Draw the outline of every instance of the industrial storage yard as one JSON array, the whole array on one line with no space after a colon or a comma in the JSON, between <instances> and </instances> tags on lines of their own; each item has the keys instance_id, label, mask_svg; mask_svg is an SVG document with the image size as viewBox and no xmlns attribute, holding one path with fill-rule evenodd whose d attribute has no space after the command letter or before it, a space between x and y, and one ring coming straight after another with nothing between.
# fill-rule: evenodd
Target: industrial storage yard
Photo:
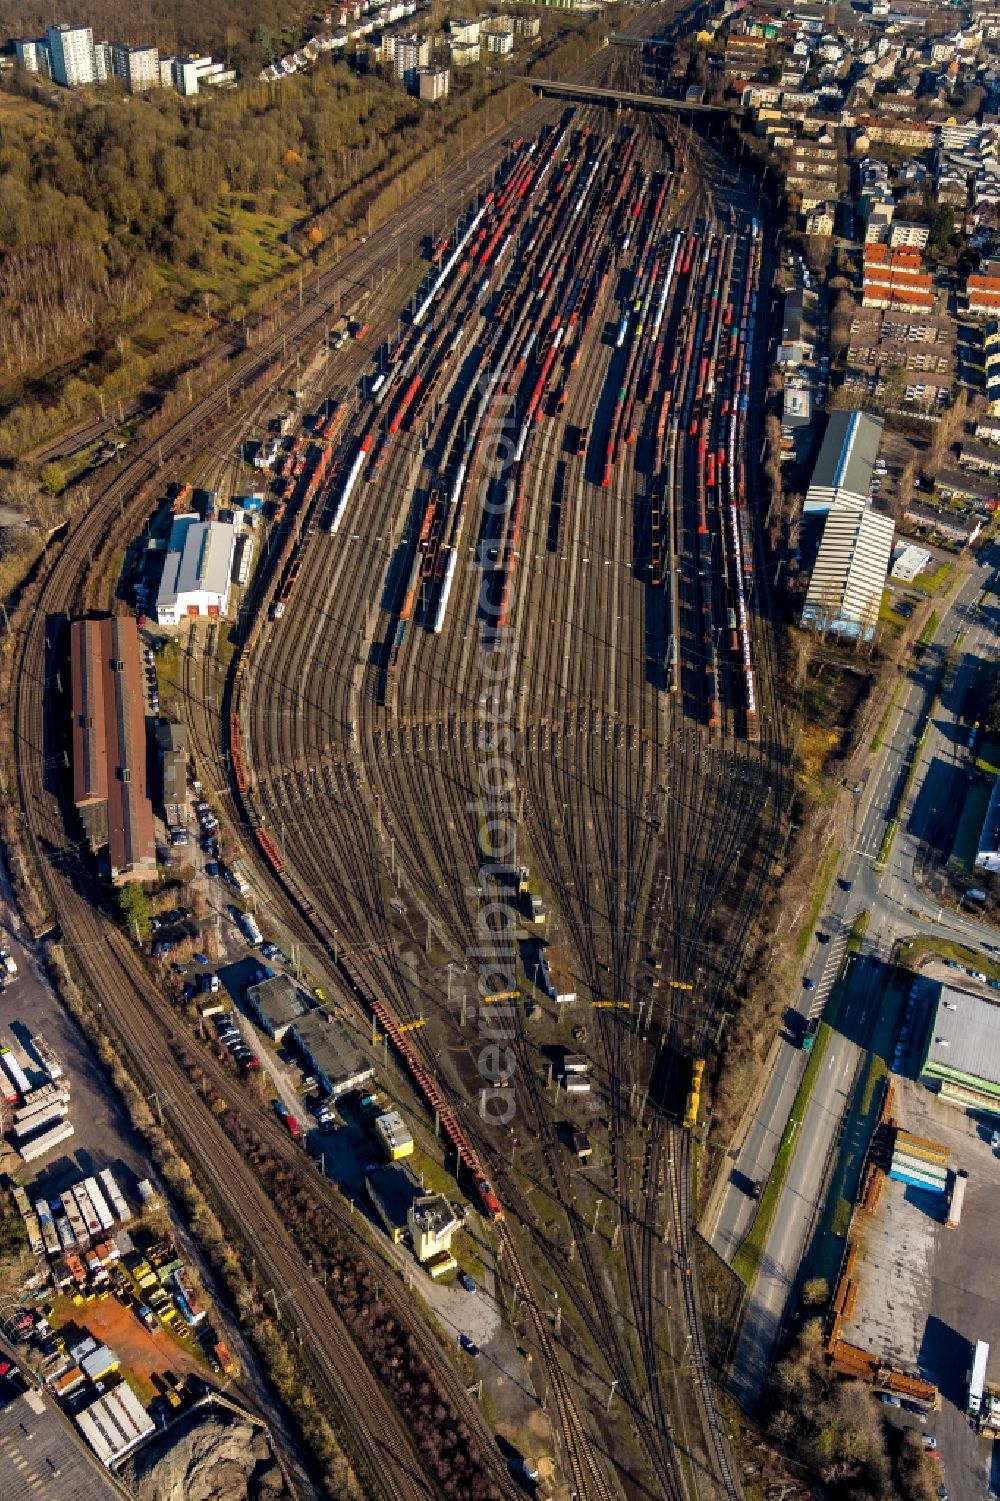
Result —
<instances>
[{"instance_id":1,"label":"industrial storage yard","mask_svg":"<svg viewBox=\"0 0 1000 1501\"><path fill-rule=\"evenodd\" d=\"M964 1115L913 1080L898 1079L892 1109L915 1138L942 1144L954 1169L969 1174L958 1225L947 1225L947 1195L902 1181L886 1180L875 1215L855 1218L858 1253L853 1274L859 1290L851 1318L844 1318L843 1337L903 1370L918 1372L940 1390L940 1410L927 1416L925 1427L936 1435L947 1480L960 1495L984 1494L992 1466L992 1438L979 1437L967 1418L970 1375L977 1341L1000 1350L1000 1304L992 1271L996 1201L1000 1186L1000 1158L992 1143L994 1122Z\"/></svg>"}]
</instances>

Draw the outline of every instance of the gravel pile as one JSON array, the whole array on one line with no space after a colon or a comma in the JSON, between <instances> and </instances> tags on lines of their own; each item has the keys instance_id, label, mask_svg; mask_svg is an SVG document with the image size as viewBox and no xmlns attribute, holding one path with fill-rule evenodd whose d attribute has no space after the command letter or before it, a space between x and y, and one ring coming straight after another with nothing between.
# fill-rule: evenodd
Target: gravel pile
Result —
<instances>
[{"instance_id":1,"label":"gravel pile","mask_svg":"<svg viewBox=\"0 0 1000 1501\"><path fill-rule=\"evenodd\" d=\"M140 1501L289 1501L281 1470L272 1458L266 1437L260 1429L224 1410L195 1412L134 1456L122 1474Z\"/></svg>"}]
</instances>

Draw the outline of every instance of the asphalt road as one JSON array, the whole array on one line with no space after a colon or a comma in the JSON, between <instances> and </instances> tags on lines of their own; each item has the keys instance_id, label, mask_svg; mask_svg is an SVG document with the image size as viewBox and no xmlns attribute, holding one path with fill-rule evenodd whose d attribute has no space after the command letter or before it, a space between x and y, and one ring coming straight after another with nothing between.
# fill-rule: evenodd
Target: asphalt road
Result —
<instances>
[{"instance_id":1,"label":"asphalt road","mask_svg":"<svg viewBox=\"0 0 1000 1501\"><path fill-rule=\"evenodd\" d=\"M914 881L914 855L936 813L924 790L939 773L935 768L958 752L955 721L980 660L996 657L996 607L980 612L977 604L993 571L995 550L984 561L969 560L968 573L947 604L933 642L909 674L897 699L897 711L873 770L857 794L851 841L842 858L832 894L818 926L833 941L811 945L804 974L814 983L789 997L789 1022L776 1051L774 1067L733 1165L730 1182L706 1231L718 1253L731 1260L753 1222L757 1204L748 1191L751 1182L767 1180L806 1061L799 1041L808 1015L824 1003L839 971L846 936L858 912L871 913L863 954L840 1002L836 1025L814 1087L748 1305L733 1362L733 1383L740 1400L752 1406L758 1397L781 1330L784 1313L823 1190L826 1165L837 1140L856 1075L874 1024L884 972L876 960L888 957L898 937L928 931L975 946L994 942L996 929L931 903ZM957 664L926 734L888 865L877 869L875 861L946 653L961 633Z\"/></svg>"}]
</instances>

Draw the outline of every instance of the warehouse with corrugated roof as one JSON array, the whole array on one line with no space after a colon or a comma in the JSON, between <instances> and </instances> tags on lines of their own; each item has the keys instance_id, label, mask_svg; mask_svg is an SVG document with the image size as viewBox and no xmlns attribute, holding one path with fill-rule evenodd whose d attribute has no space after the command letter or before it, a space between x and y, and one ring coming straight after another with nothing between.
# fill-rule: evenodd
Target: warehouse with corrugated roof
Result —
<instances>
[{"instance_id":1,"label":"warehouse with corrugated roof","mask_svg":"<svg viewBox=\"0 0 1000 1501\"><path fill-rule=\"evenodd\" d=\"M71 625L72 748L74 800L93 852L107 846L112 879L116 882L157 878L152 808L147 789L147 746L137 624L132 615L76 620Z\"/></svg>"},{"instance_id":2,"label":"warehouse with corrugated roof","mask_svg":"<svg viewBox=\"0 0 1000 1501\"><path fill-rule=\"evenodd\" d=\"M31 1497L33 1501L120 1501L121 1493L114 1480L83 1445L78 1434L52 1401L40 1391L31 1389L0 1407L0 1497Z\"/></svg>"},{"instance_id":3,"label":"warehouse with corrugated roof","mask_svg":"<svg viewBox=\"0 0 1000 1501\"><path fill-rule=\"evenodd\" d=\"M858 510L838 504L827 515L802 614L802 623L821 631L857 639L871 640L876 626L892 550L894 527L892 519L868 509Z\"/></svg>"},{"instance_id":4,"label":"warehouse with corrugated roof","mask_svg":"<svg viewBox=\"0 0 1000 1501\"><path fill-rule=\"evenodd\" d=\"M884 425L882 420L861 412L836 411L831 414L813 472L804 507L804 514L823 514L839 503L861 509L868 504L873 474Z\"/></svg>"},{"instance_id":5,"label":"warehouse with corrugated roof","mask_svg":"<svg viewBox=\"0 0 1000 1501\"><path fill-rule=\"evenodd\" d=\"M163 569L154 607L155 617L159 624L176 625L186 617L224 616L227 612L232 575L236 532L231 522L203 521L193 512L173 517Z\"/></svg>"},{"instance_id":6,"label":"warehouse with corrugated roof","mask_svg":"<svg viewBox=\"0 0 1000 1501\"><path fill-rule=\"evenodd\" d=\"M1000 1116L1000 1006L970 992L942 985L929 1019L919 1075L922 1081L948 1102Z\"/></svg>"}]
</instances>

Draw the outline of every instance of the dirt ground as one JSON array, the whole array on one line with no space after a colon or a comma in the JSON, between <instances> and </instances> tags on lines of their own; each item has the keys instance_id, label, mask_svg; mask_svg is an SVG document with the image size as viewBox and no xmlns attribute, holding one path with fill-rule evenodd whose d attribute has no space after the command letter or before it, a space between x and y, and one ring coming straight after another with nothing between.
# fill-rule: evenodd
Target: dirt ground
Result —
<instances>
[{"instance_id":1,"label":"dirt ground","mask_svg":"<svg viewBox=\"0 0 1000 1501\"><path fill-rule=\"evenodd\" d=\"M190 1374L206 1375L207 1367L192 1339L181 1341L165 1328L150 1333L132 1311L123 1307L115 1297L110 1296L77 1306L68 1296L54 1300L52 1322L54 1328L59 1326L68 1348L88 1334L107 1346L118 1356L131 1384L145 1403L151 1402L161 1388L153 1378L169 1371L180 1377Z\"/></svg>"},{"instance_id":2,"label":"dirt ground","mask_svg":"<svg viewBox=\"0 0 1000 1501\"><path fill-rule=\"evenodd\" d=\"M187 1414L166 1433L156 1438L129 1462L124 1476L140 1501L287 1501L289 1494L281 1472L273 1458L266 1434L251 1422L222 1407L211 1407Z\"/></svg>"}]
</instances>

